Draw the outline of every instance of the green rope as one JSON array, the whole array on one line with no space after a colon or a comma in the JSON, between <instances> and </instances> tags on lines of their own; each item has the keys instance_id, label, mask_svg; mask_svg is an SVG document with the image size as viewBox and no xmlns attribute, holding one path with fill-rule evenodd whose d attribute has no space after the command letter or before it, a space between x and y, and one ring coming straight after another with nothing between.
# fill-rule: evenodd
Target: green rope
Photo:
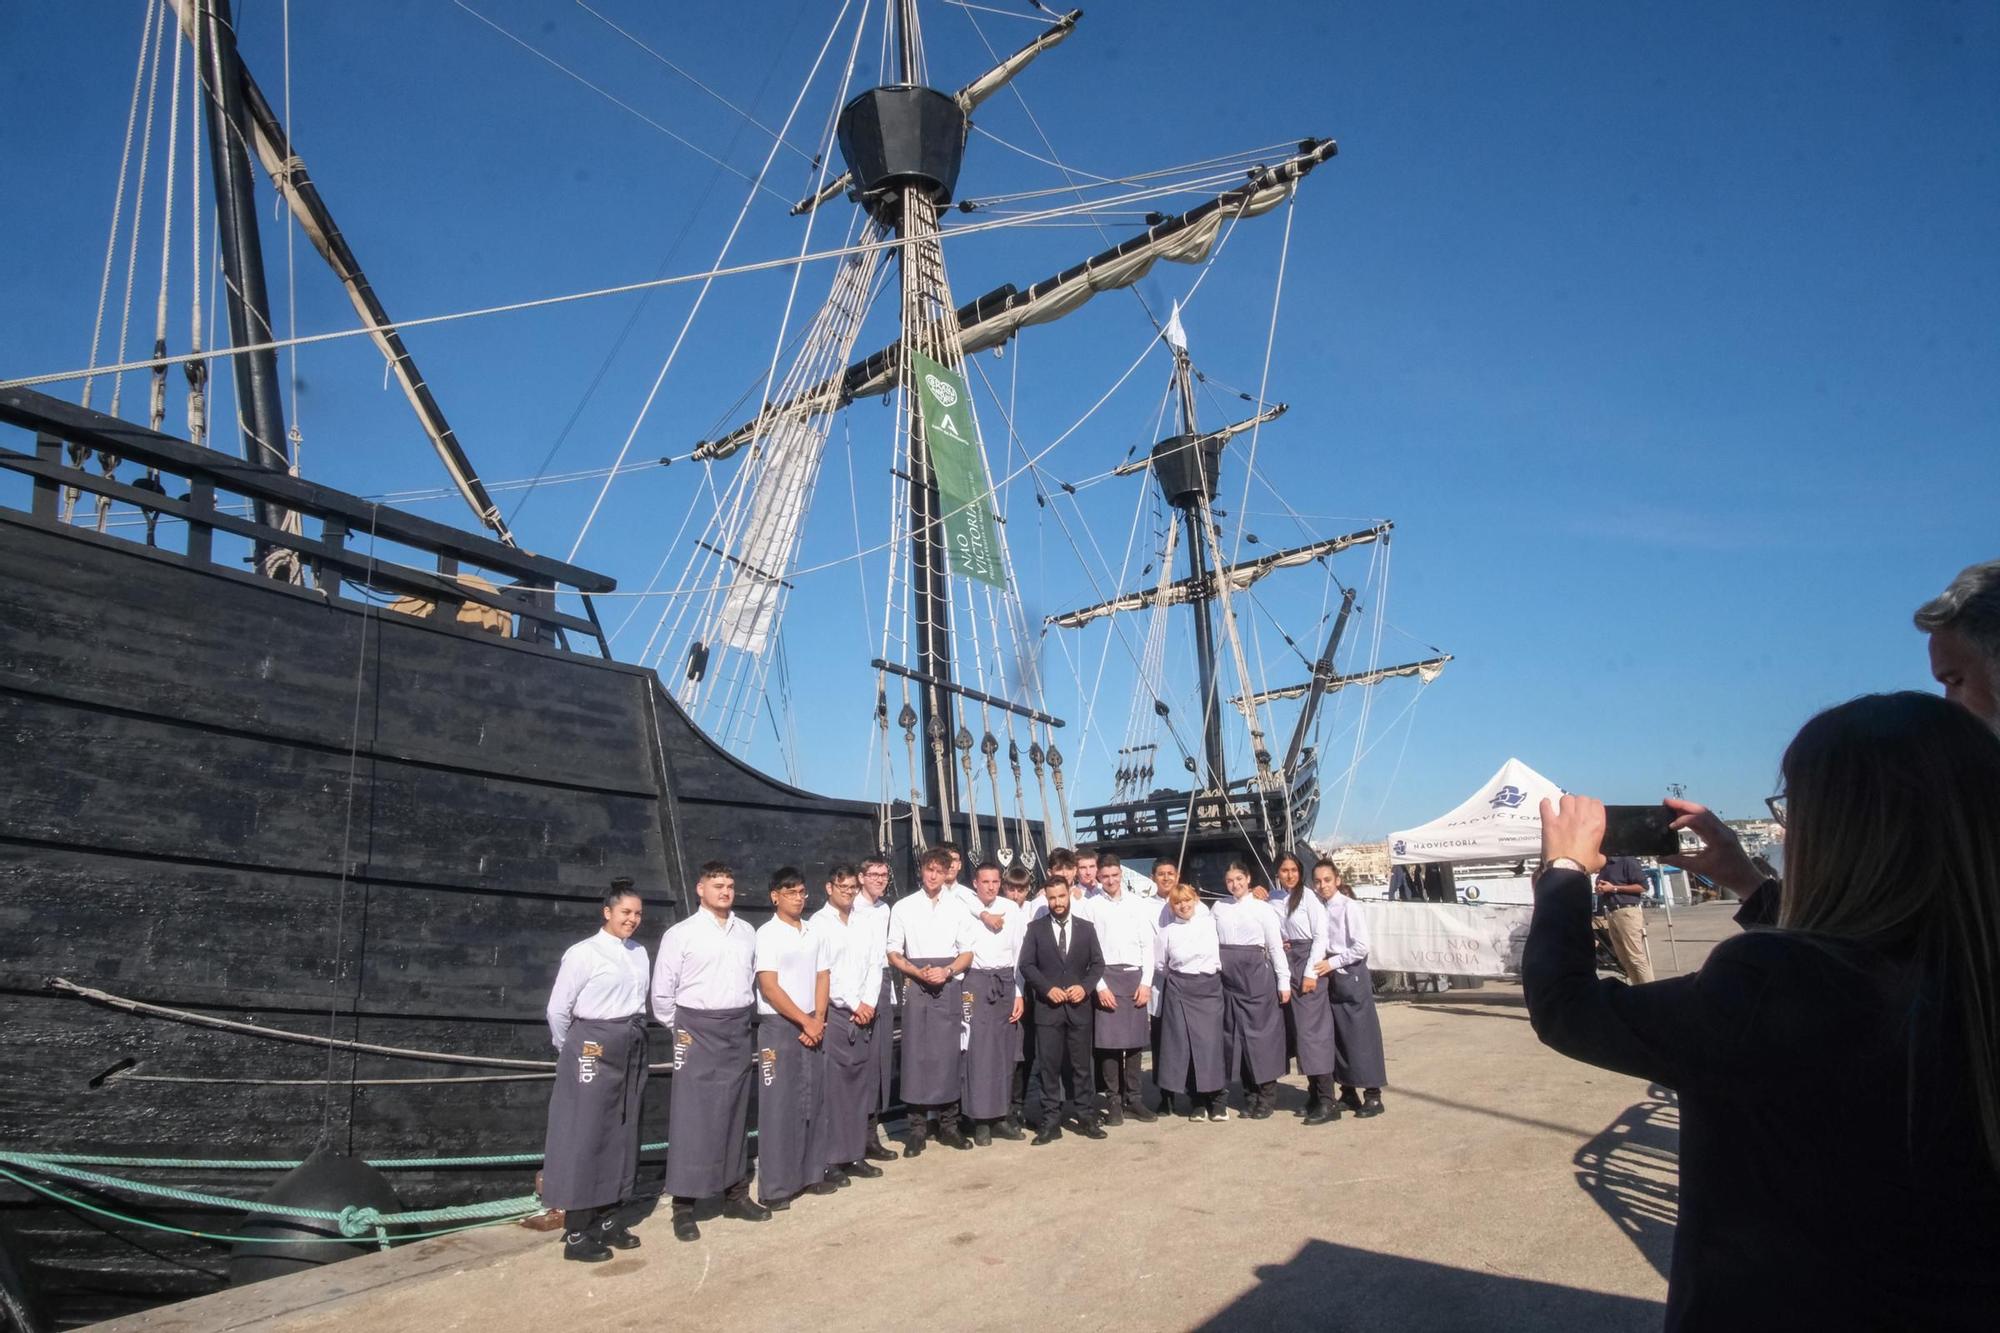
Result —
<instances>
[{"instance_id":1,"label":"green rope","mask_svg":"<svg viewBox=\"0 0 2000 1333\"><path fill-rule=\"evenodd\" d=\"M0 1160L12 1160L24 1165L36 1163L166 1170L212 1170L283 1171L303 1165L302 1159L202 1159L113 1156L85 1154L26 1154L0 1151ZM367 1160L366 1164L377 1169L432 1169L436 1168L529 1165L543 1160L544 1153L518 1153L500 1155ZM641 1145L641 1153L665 1150L667 1141Z\"/></svg>"},{"instance_id":2,"label":"green rope","mask_svg":"<svg viewBox=\"0 0 2000 1333\"><path fill-rule=\"evenodd\" d=\"M179 1227L123 1213L91 1203L0 1167L0 1175L67 1206L115 1220L161 1232L223 1243L244 1243L245 1237ZM516 1217L498 1217L428 1232L394 1237L398 1242L431 1239L486 1228L516 1220ZM334 1237L299 1237L285 1239L284 1244L329 1244L352 1245L355 1241ZM538 1203L533 1210L518 1216L529 1216L541 1210Z\"/></svg>"}]
</instances>

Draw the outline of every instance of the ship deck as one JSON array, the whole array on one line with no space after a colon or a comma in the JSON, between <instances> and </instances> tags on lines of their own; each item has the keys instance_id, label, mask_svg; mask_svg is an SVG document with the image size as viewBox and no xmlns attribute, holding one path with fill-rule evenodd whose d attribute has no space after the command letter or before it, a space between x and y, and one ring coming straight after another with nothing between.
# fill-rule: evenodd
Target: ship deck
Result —
<instances>
[{"instance_id":1,"label":"ship deck","mask_svg":"<svg viewBox=\"0 0 2000 1333\"><path fill-rule=\"evenodd\" d=\"M1527 1327L1613 1333L1659 1327L1676 1205L1677 1111L1664 1090L1566 1060L1535 1042L1517 986L1490 984L1381 1006L1392 1087L1384 1117L1304 1129L1290 1113L1304 1100L1298 1077L1288 1079L1279 1116L1215 1126L1128 1123L1097 1144L1072 1135L1043 1148L1005 1142L967 1154L937 1149L828 1198L808 1198L764 1225L709 1223L699 1244L675 1244L660 1216L638 1225L645 1247L595 1268L563 1263L555 1235L511 1227L474 1232L149 1312L101 1327L131 1333L217 1333L221 1330L639 1328L670 1318L680 1327L862 1330L925 1320L960 1328L1326 1329L1445 1330ZM1735 932L1726 905L1675 912L1679 969L1695 968L1714 942ZM1652 915L1655 964L1672 974L1664 920Z\"/></svg>"}]
</instances>

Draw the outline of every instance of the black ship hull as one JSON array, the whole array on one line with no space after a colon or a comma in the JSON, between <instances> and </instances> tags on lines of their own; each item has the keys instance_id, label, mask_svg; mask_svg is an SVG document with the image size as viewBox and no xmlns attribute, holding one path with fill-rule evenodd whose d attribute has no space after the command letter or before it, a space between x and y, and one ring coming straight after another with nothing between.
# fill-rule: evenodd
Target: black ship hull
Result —
<instances>
[{"instance_id":1,"label":"black ship hull","mask_svg":"<svg viewBox=\"0 0 2000 1333\"><path fill-rule=\"evenodd\" d=\"M561 949L596 928L596 899L613 876L631 876L647 900L646 943L682 911L690 867L715 857L741 868L740 907L763 911L762 873L789 861L816 887L829 867L878 845L877 806L816 796L761 775L711 744L645 669L389 611L58 522L39 502L0 514L0 1151L178 1159L302 1159L320 1143L369 1159L539 1153L550 1084L536 1073L334 1048L318 1038L485 1059L551 1060L542 1008ZM0 1177L0 1277L52 1328L210 1291L227 1280L228 1248L75 1210ZM456 1205L531 1193L533 1164L394 1171L391 1181L406 1209ZM230 1232L242 1219L57 1181L72 1196L190 1230ZM278 1173L132 1169L128 1177L255 1198ZM122 1009L74 988L304 1035L293 1041ZM665 1140L665 1096L648 1096L643 1141ZM892 853L907 884L907 819Z\"/></svg>"}]
</instances>

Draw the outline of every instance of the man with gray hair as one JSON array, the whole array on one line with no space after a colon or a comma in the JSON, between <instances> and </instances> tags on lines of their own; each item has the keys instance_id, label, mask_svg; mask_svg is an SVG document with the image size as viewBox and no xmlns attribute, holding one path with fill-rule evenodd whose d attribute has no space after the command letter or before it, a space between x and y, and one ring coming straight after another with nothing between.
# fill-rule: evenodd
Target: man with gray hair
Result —
<instances>
[{"instance_id":1,"label":"man with gray hair","mask_svg":"<svg viewBox=\"0 0 2000 1333\"><path fill-rule=\"evenodd\" d=\"M1933 677L1944 687L1946 699L1965 707L2000 732L2000 559L1966 567L1940 595L1921 606L1914 614L1915 627L1929 634L1929 656Z\"/></svg>"}]
</instances>

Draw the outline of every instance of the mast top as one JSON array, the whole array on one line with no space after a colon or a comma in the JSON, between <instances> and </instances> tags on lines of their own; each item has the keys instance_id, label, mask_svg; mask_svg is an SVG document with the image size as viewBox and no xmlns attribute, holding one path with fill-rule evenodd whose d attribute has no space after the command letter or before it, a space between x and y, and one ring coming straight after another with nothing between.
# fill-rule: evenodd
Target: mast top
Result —
<instances>
[{"instance_id":1,"label":"mast top","mask_svg":"<svg viewBox=\"0 0 2000 1333\"><path fill-rule=\"evenodd\" d=\"M883 222L892 224L904 187L916 186L941 206L950 203L960 170L967 131L966 113L955 98L938 90L914 84L897 84L866 90L843 107L836 127L841 153L849 168L850 195Z\"/></svg>"}]
</instances>

